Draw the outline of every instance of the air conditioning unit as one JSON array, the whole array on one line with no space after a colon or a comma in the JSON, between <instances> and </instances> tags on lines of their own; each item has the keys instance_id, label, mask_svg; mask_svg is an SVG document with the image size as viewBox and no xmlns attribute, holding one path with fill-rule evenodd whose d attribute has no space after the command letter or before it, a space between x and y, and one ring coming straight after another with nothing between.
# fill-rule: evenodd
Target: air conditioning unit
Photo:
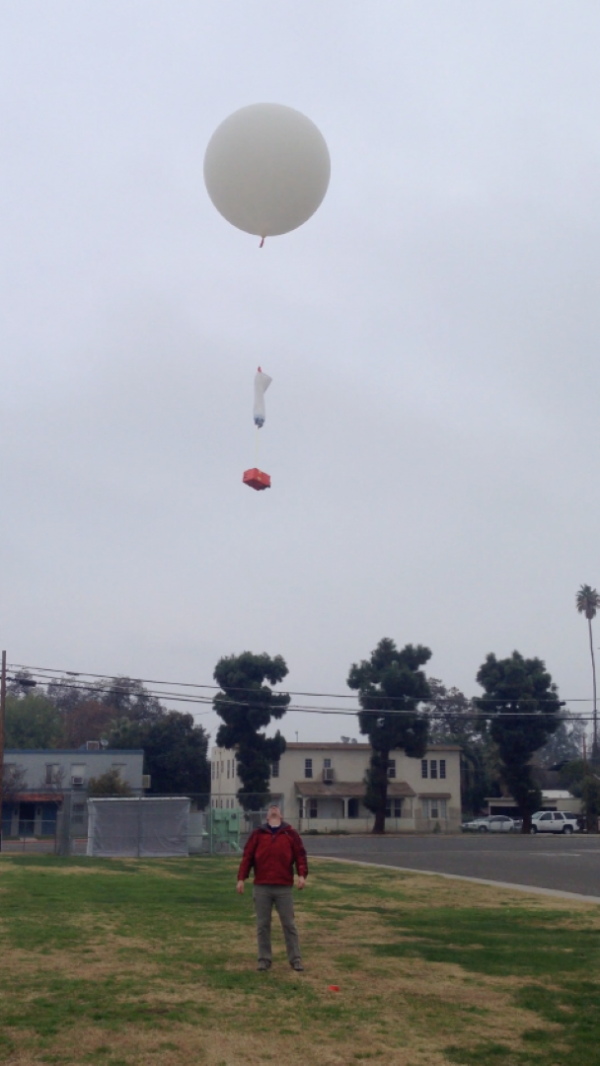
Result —
<instances>
[{"instance_id":1,"label":"air conditioning unit","mask_svg":"<svg viewBox=\"0 0 600 1066\"><path fill-rule=\"evenodd\" d=\"M71 779L71 783L73 787L79 787L83 786L84 782L84 778L81 776L77 776L73 775Z\"/></svg>"},{"instance_id":2,"label":"air conditioning unit","mask_svg":"<svg viewBox=\"0 0 600 1066\"><path fill-rule=\"evenodd\" d=\"M323 779L324 783L332 783L334 780L334 768L324 768L323 771Z\"/></svg>"},{"instance_id":3,"label":"air conditioning unit","mask_svg":"<svg viewBox=\"0 0 600 1066\"><path fill-rule=\"evenodd\" d=\"M146 774L142 776L142 789L149 789L151 786L151 775Z\"/></svg>"}]
</instances>

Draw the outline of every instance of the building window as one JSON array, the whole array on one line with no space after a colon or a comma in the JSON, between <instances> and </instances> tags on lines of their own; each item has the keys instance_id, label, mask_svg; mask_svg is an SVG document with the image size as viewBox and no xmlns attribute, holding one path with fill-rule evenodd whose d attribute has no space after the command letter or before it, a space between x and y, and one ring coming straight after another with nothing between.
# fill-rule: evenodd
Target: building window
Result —
<instances>
[{"instance_id":1,"label":"building window","mask_svg":"<svg viewBox=\"0 0 600 1066\"><path fill-rule=\"evenodd\" d=\"M387 801L385 815L386 818L401 818L401 810L402 802L401 798L396 798Z\"/></svg>"},{"instance_id":2,"label":"building window","mask_svg":"<svg viewBox=\"0 0 600 1066\"><path fill-rule=\"evenodd\" d=\"M430 760L430 777L433 779L437 779L437 760Z\"/></svg>"},{"instance_id":3,"label":"building window","mask_svg":"<svg viewBox=\"0 0 600 1066\"><path fill-rule=\"evenodd\" d=\"M304 774L305 778L313 778L313 770L312 759L307 758L305 761L305 769Z\"/></svg>"},{"instance_id":4,"label":"building window","mask_svg":"<svg viewBox=\"0 0 600 1066\"><path fill-rule=\"evenodd\" d=\"M85 772L85 764L72 764L71 769L71 786L82 786L84 782Z\"/></svg>"},{"instance_id":5,"label":"building window","mask_svg":"<svg viewBox=\"0 0 600 1066\"><path fill-rule=\"evenodd\" d=\"M325 758L324 761L323 765L325 769L330 769L332 765L332 761L331 758Z\"/></svg>"},{"instance_id":6,"label":"building window","mask_svg":"<svg viewBox=\"0 0 600 1066\"><path fill-rule=\"evenodd\" d=\"M423 817L437 820L440 819L446 819L446 800L430 799L425 799L422 801L423 811Z\"/></svg>"},{"instance_id":7,"label":"building window","mask_svg":"<svg viewBox=\"0 0 600 1066\"><path fill-rule=\"evenodd\" d=\"M60 764L46 764L46 768L45 785L53 785L58 783L60 772Z\"/></svg>"},{"instance_id":8,"label":"building window","mask_svg":"<svg viewBox=\"0 0 600 1066\"><path fill-rule=\"evenodd\" d=\"M428 778L428 764L426 758L421 761L421 778Z\"/></svg>"},{"instance_id":9,"label":"building window","mask_svg":"<svg viewBox=\"0 0 600 1066\"><path fill-rule=\"evenodd\" d=\"M392 779L396 779L396 760L390 759L388 762L388 768L387 772L388 778Z\"/></svg>"},{"instance_id":10,"label":"building window","mask_svg":"<svg viewBox=\"0 0 600 1066\"><path fill-rule=\"evenodd\" d=\"M81 803L74 803L72 810L72 824L81 824L84 822L85 808L85 804Z\"/></svg>"},{"instance_id":11,"label":"building window","mask_svg":"<svg viewBox=\"0 0 600 1066\"><path fill-rule=\"evenodd\" d=\"M439 775L441 779L446 779L446 760L440 758L439 765Z\"/></svg>"},{"instance_id":12,"label":"building window","mask_svg":"<svg viewBox=\"0 0 600 1066\"><path fill-rule=\"evenodd\" d=\"M275 762L271 765L271 777L274 778L278 778L279 776L279 761Z\"/></svg>"},{"instance_id":13,"label":"building window","mask_svg":"<svg viewBox=\"0 0 600 1066\"><path fill-rule=\"evenodd\" d=\"M309 801L309 810L308 814L309 818L318 818L318 807L316 799L311 798Z\"/></svg>"}]
</instances>

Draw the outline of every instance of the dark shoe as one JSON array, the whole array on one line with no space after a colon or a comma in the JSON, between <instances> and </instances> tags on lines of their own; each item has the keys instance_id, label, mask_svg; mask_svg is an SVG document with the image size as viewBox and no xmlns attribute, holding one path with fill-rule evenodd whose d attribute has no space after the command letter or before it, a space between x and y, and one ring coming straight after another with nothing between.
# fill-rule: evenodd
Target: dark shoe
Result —
<instances>
[{"instance_id":1,"label":"dark shoe","mask_svg":"<svg viewBox=\"0 0 600 1066\"><path fill-rule=\"evenodd\" d=\"M260 960L257 966L257 971L264 972L269 970L271 966L270 962Z\"/></svg>"},{"instance_id":2,"label":"dark shoe","mask_svg":"<svg viewBox=\"0 0 600 1066\"><path fill-rule=\"evenodd\" d=\"M296 960L291 964L293 969L298 972L303 972L304 970L303 964L302 964L301 960Z\"/></svg>"}]
</instances>

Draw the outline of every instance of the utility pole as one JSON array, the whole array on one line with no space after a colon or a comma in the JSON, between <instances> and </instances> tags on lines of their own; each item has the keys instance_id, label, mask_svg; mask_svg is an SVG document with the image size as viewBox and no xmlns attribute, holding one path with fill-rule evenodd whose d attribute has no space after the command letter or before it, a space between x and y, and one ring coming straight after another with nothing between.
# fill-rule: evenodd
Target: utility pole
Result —
<instances>
[{"instance_id":1,"label":"utility pole","mask_svg":"<svg viewBox=\"0 0 600 1066\"><path fill-rule=\"evenodd\" d=\"M6 678L6 651L2 650L2 655L0 681L0 852L2 849L2 814L3 792L4 741L5 729Z\"/></svg>"}]
</instances>

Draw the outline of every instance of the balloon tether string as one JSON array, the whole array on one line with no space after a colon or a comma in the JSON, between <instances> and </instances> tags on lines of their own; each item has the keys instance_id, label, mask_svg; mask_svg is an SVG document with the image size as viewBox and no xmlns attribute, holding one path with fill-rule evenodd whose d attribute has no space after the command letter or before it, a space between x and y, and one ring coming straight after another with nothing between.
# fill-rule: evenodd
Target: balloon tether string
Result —
<instances>
[{"instance_id":1,"label":"balloon tether string","mask_svg":"<svg viewBox=\"0 0 600 1066\"><path fill-rule=\"evenodd\" d=\"M259 442L259 427L257 427L256 432L255 455L255 467L258 468L258 464Z\"/></svg>"},{"instance_id":2,"label":"balloon tether string","mask_svg":"<svg viewBox=\"0 0 600 1066\"><path fill-rule=\"evenodd\" d=\"M262 248L264 245L265 241L265 237L262 237L261 240L259 247Z\"/></svg>"}]
</instances>

